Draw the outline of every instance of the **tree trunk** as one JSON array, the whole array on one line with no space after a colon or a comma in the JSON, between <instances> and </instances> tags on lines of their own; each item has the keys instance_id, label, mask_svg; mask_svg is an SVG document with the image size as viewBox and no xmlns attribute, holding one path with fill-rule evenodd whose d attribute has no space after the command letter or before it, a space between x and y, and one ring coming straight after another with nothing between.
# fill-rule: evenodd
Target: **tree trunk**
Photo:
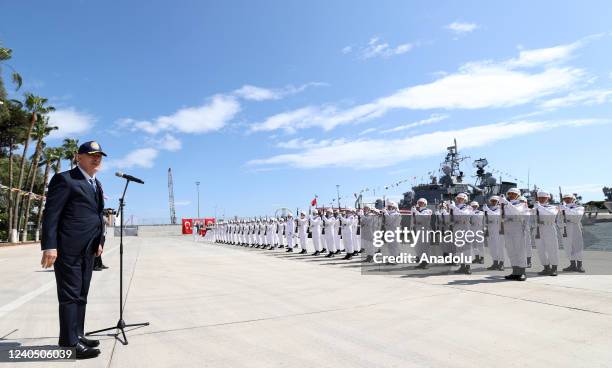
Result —
<instances>
[{"instance_id":1,"label":"tree trunk","mask_svg":"<svg viewBox=\"0 0 612 368\"><path fill-rule=\"evenodd\" d=\"M13 212L12 203L13 171L13 138L11 137L9 141L9 156L8 171L9 169L8 185L9 187L7 195L7 205L8 213L7 234L8 240L10 243L12 239L11 239L13 231Z\"/></svg>"},{"instance_id":2,"label":"tree trunk","mask_svg":"<svg viewBox=\"0 0 612 368\"><path fill-rule=\"evenodd\" d=\"M21 189L23 185L23 177L24 175L27 152L29 147L30 139L34 125L36 121L36 114L32 112L31 122L27 133L22 156L21 160L19 178L17 185L17 189ZM13 214L14 218L13 221L13 227L19 232L19 216L20 192L17 192L16 197Z\"/></svg>"},{"instance_id":3,"label":"tree trunk","mask_svg":"<svg viewBox=\"0 0 612 368\"><path fill-rule=\"evenodd\" d=\"M42 197L40 201L39 211L37 220L36 229L36 240L37 242L40 238L41 227L44 207L46 200L46 191L48 184L48 179L52 162L53 161L47 160L44 174L43 183Z\"/></svg>"},{"instance_id":4,"label":"tree trunk","mask_svg":"<svg viewBox=\"0 0 612 368\"><path fill-rule=\"evenodd\" d=\"M31 193L33 192L38 170L38 163L42 149L42 138L37 143L35 153L31 163L30 169L28 175L26 179L26 187L31 171L31 179L29 188L27 198L24 198L25 204L25 211L22 216L24 220L23 225L24 232L22 236L22 241L27 241L27 229L32 199Z\"/></svg>"}]
</instances>

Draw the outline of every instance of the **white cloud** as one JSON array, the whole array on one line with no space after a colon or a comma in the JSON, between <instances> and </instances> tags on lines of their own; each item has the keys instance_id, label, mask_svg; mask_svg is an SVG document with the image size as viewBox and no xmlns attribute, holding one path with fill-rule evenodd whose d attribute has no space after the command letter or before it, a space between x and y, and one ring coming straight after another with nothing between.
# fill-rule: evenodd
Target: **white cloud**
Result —
<instances>
[{"instance_id":1,"label":"white cloud","mask_svg":"<svg viewBox=\"0 0 612 368\"><path fill-rule=\"evenodd\" d=\"M358 169L377 168L392 165L415 158L436 155L443 153L450 142L456 138L464 149L482 146L519 136L550 130L555 128L571 126L575 127L599 123L610 123L610 121L588 120L568 121L529 121L507 122L477 126L447 131L439 131L405 138L393 139L360 139L352 141L335 141L324 147L311 148L295 153L277 155L268 158L251 160L246 164L257 166L287 166L299 168L341 167L349 167Z\"/></svg>"},{"instance_id":2,"label":"white cloud","mask_svg":"<svg viewBox=\"0 0 612 368\"><path fill-rule=\"evenodd\" d=\"M347 54L352 52L352 46L346 46L340 51L344 54Z\"/></svg>"},{"instance_id":3,"label":"white cloud","mask_svg":"<svg viewBox=\"0 0 612 368\"><path fill-rule=\"evenodd\" d=\"M285 142L279 142L276 146L280 148L291 149L311 149L325 147L330 145L344 142L344 139L336 140L326 140L304 139L296 138Z\"/></svg>"},{"instance_id":4,"label":"white cloud","mask_svg":"<svg viewBox=\"0 0 612 368\"><path fill-rule=\"evenodd\" d=\"M123 169L134 168L152 168L154 165L154 161L158 155L158 150L151 148L144 148L140 149L137 149L130 152L122 158L114 159L110 159L104 163L104 169L119 168Z\"/></svg>"},{"instance_id":5,"label":"white cloud","mask_svg":"<svg viewBox=\"0 0 612 368\"><path fill-rule=\"evenodd\" d=\"M168 131L200 134L219 130L225 126L241 109L239 102L232 96L217 94L212 97L205 104L194 107L188 107L180 109L173 114L166 116L161 116L151 121L141 120L137 120L129 118L119 120L119 125L124 126L130 126L133 131L141 130L151 134L155 134L161 131Z\"/></svg>"},{"instance_id":6,"label":"white cloud","mask_svg":"<svg viewBox=\"0 0 612 368\"><path fill-rule=\"evenodd\" d=\"M373 128L369 128L364 130L359 133L360 136L375 132L379 129Z\"/></svg>"},{"instance_id":7,"label":"white cloud","mask_svg":"<svg viewBox=\"0 0 612 368\"><path fill-rule=\"evenodd\" d=\"M87 133L94 125L96 121L96 118L89 114L77 111L74 107L71 107L63 109L58 109L48 114L50 119L49 124L52 126L56 126L60 129L51 132L48 139L72 138L76 135Z\"/></svg>"},{"instance_id":8,"label":"white cloud","mask_svg":"<svg viewBox=\"0 0 612 368\"><path fill-rule=\"evenodd\" d=\"M479 27L477 24L473 23L461 22L455 21L455 22L448 24L445 28L450 30L456 34L459 35L466 34L471 32L475 30Z\"/></svg>"},{"instance_id":9,"label":"white cloud","mask_svg":"<svg viewBox=\"0 0 612 368\"><path fill-rule=\"evenodd\" d=\"M600 89L598 90L589 90L573 92L565 96L551 99L543 102L539 106L545 109L554 109L564 107L579 105L597 105L612 101L612 90L606 90Z\"/></svg>"},{"instance_id":10,"label":"white cloud","mask_svg":"<svg viewBox=\"0 0 612 368\"><path fill-rule=\"evenodd\" d=\"M146 140L148 144L162 150L173 151L179 151L182 147L182 142L171 134L165 134L165 136L159 139L154 139L150 138Z\"/></svg>"},{"instance_id":11,"label":"white cloud","mask_svg":"<svg viewBox=\"0 0 612 368\"><path fill-rule=\"evenodd\" d=\"M456 72L441 76L432 82L408 87L367 103L351 107L343 110L333 105L318 106L309 106L271 116L262 122L252 125L251 131L267 131L282 129L291 132L300 129L318 126L326 130L332 129L339 125L361 122L382 116L392 109L426 110L431 109L469 109L504 108L531 103L549 95L567 91L574 87L585 78L584 70L572 67L565 67L554 64L565 61L577 47L583 43L588 37L573 44L557 46L550 48L522 51L518 58L497 62L487 61L473 62L462 65ZM543 65L543 69L533 70L529 68ZM374 38L372 44L379 42Z\"/></svg>"},{"instance_id":12,"label":"white cloud","mask_svg":"<svg viewBox=\"0 0 612 368\"><path fill-rule=\"evenodd\" d=\"M377 57L382 57L387 58L396 55L400 55L409 52L415 45L408 43L401 44L396 46L392 46L385 42L381 42L378 37L373 37L375 38L371 38L367 45L360 50L360 57L363 59L367 59Z\"/></svg>"},{"instance_id":13,"label":"white cloud","mask_svg":"<svg viewBox=\"0 0 612 368\"><path fill-rule=\"evenodd\" d=\"M432 124L446 119L450 116L449 115L439 114L432 114L429 118L420 120L412 123L402 125L389 129L381 131L381 133L386 133L397 132L411 129L415 127Z\"/></svg>"},{"instance_id":14,"label":"white cloud","mask_svg":"<svg viewBox=\"0 0 612 368\"><path fill-rule=\"evenodd\" d=\"M239 89L234 91L234 95L249 100L257 101L272 100L278 100L290 95L299 93L310 87L317 86L323 86L327 85L326 83L314 82L310 82L297 87L290 85L280 89L270 89L249 85L244 85Z\"/></svg>"}]
</instances>

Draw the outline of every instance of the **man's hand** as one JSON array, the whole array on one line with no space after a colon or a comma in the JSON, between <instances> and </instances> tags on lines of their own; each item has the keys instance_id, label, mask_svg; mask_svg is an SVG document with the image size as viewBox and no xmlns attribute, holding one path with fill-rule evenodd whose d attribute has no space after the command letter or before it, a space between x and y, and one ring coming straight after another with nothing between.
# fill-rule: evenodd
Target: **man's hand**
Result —
<instances>
[{"instance_id":1,"label":"man's hand","mask_svg":"<svg viewBox=\"0 0 612 368\"><path fill-rule=\"evenodd\" d=\"M41 261L41 266L46 269L46 268L50 268L54 263L57 257L57 250L55 249L51 249L47 250L44 250L43 253Z\"/></svg>"},{"instance_id":2,"label":"man's hand","mask_svg":"<svg viewBox=\"0 0 612 368\"><path fill-rule=\"evenodd\" d=\"M99 245L98 250L97 248L96 255L97 257L101 256L103 252L103 248L102 245Z\"/></svg>"}]
</instances>

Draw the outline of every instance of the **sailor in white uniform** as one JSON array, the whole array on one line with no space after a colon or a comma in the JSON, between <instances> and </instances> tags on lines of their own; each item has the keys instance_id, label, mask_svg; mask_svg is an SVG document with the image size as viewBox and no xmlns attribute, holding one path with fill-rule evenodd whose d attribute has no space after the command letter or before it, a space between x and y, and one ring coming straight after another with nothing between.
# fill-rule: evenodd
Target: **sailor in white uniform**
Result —
<instances>
[{"instance_id":1,"label":"sailor in white uniform","mask_svg":"<svg viewBox=\"0 0 612 368\"><path fill-rule=\"evenodd\" d=\"M468 197L466 193L460 193L455 197L456 203L451 202L449 206L451 221L453 227L453 231L456 235L458 231L462 231L464 233L470 229L470 219L473 212L472 208L467 205ZM470 242L467 242L463 245L455 243L458 255L463 257L464 262L461 263L460 268L455 271L455 273L471 274L471 267L472 251Z\"/></svg>"},{"instance_id":2,"label":"sailor in white uniform","mask_svg":"<svg viewBox=\"0 0 612 368\"><path fill-rule=\"evenodd\" d=\"M343 243L346 250L346 255L342 258L345 260L350 260L353 256L354 249L353 246L353 234L352 229L353 221L353 217L349 208L345 213L340 213L338 218L340 222L341 234Z\"/></svg>"},{"instance_id":3,"label":"sailor in white uniform","mask_svg":"<svg viewBox=\"0 0 612 368\"><path fill-rule=\"evenodd\" d=\"M470 220L471 229L475 234L478 232L484 233L484 212L479 209L480 206L478 202L473 201L469 204L473 211ZM484 264L484 237L475 236L473 241L471 245L474 253L474 259L471 263Z\"/></svg>"},{"instance_id":4,"label":"sailor in white uniform","mask_svg":"<svg viewBox=\"0 0 612 368\"><path fill-rule=\"evenodd\" d=\"M308 219L303 211L301 211L300 216L297 220L298 226L298 233L299 243L301 250L299 254L305 254L307 251L307 243L306 245L307 237L308 223Z\"/></svg>"},{"instance_id":5,"label":"sailor in white uniform","mask_svg":"<svg viewBox=\"0 0 612 368\"><path fill-rule=\"evenodd\" d=\"M535 242L540 262L544 268L539 274L545 276L557 276L558 272L559 256L559 249L557 229L557 218L559 210L557 206L553 206L548 203L551 197L550 193L542 190L537 192L537 201L531 211L531 216L535 221Z\"/></svg>"},{"instance_id":6,"label":"sailor in white uniform","mask_svg":"<svg viewBox=\"0 0 612 368\"><path fill-rule=\"evenodd\" d=\"M393 201L387 201L387 207L383 209L384 223L384 230L394 232L401 227L401 214L399 211L397 203ZM383 255L386 255L395 257L399 256L400 252L400 245L399 240L393 235L393 240L383 245ZM391 264L390 261L385 263Z\"/></svg>"},{"instance_id":7,"label":"sailor in white uniform","mask_svg":"<svg viewBox=\"0 0 612 368\"><path fill-rule=\"evenodd\" d=\"M309 219L311 232L312 236L312 240L315 251L312 255L316 256L320 255L322 250L321 239L321 229L322 221L321 217L318 212L315 212Z\"/></svg>"},{"instance_id":8,"label":"sailor in white uniform","mask_svg":"<svg viewBox=\"0 0 612 368\"><path fill-rule=\"evenodd\" d=\"M524 204L519 201L520 191L516 188L512 188L507 191L508 200L504 197L500 197L502 223L505 240L506 250L513 270L511 274L504 277L509 280L526 281L526 276L525 272L527 265L525 231L526 221L526 214L528 210Z\"/></svg>"},{"instance_id":9,"label":"sailor in white uniform","mask_svg":"<svg viewBox=\"0 0 612 368\"><path fill-rule=\"evenodd\" d=\"M417 199L417 205L411 209L411 227L414 232L419 231L426 232L432 229L432 221L433 211L427 207L428 201L424 198ZM424 256L427 257L431 255L431 244L426 237L421 236L415 240L416 242L414 247L418 261ZM428 262L424 259L418 263L416 268L423 269L428 269Z\"/></svg>"},{"instance_id":10,"label":"sailor in white uniform","mask_svg":"<svg viewBox=\"0 0 612 368\"><path fill-rule=\"evenodd\" d=\"M332 257L336 254L335 237L335 226L337 219L333 215L333 211L330 209L328 209L325 215L322 220L323 220L324 232L325 232L324 236L326 247L329 253L325 256L329 258Z\"/></svg>"},{"instance_id":11,"label":"sailor in white uniform","mask_svg":"<svg viewBox=\"0 0 612 368\"><path fill-rule=\"evenodd\" d=\"M563 204L559 207L560 211L560 228L563 234L562 239L565 251L570 261L570 266L563 269L566 272L577 272L584 273L583 262L583 255L584 245L581 221L584 214L584 207L576 204L576 197L572 194L565 194L563 197Z\"/></svg>"},{"instance_id":12,"label":"sailor in white uniform","mask_svg":"<svg viewBox=\"0 0 612 368\"><path fill-rule=\"evenodd\" d=\"M485 205L483 209L485 216L487 226L485 236L493 262L491 266L487 267L487 270L495 270L504 271L504 262L505 258L504 249L505 248L504 235L500 233L501 211L499 204L499 196L492 196L489 200L489 205Z\"/></svg>"}]
</instances>

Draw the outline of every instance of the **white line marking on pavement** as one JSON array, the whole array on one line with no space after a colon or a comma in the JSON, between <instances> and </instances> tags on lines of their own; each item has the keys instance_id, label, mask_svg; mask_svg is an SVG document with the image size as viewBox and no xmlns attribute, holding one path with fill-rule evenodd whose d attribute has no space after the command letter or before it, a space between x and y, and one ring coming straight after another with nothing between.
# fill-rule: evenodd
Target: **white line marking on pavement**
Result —
<instances>
[{"instance_id":1,"label":"white line marking on pavement","mask_svg":"<svg viewBox=\"0 0 612 368\"><path fill-rule=\"evenodd\" d=\"M8 313L20 307L26 303L49 290L53 289L56 285L55 279L54 280L42 285L36 289L31 291L28 293L1 307L0 308L0 318L1 318ZM111 253L119 248L117 245L116 247L103 253L107 255Z\"/></svg>"}]
</instances>

